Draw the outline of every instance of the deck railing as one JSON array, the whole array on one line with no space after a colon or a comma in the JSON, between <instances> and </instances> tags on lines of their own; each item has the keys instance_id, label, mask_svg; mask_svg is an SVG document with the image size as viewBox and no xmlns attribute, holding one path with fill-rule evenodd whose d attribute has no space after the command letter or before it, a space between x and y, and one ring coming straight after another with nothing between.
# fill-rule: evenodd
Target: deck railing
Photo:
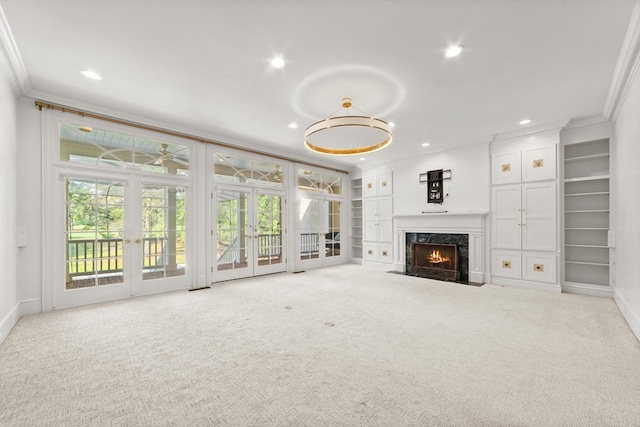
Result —
<instances>
[{"instance_id":1,"label":"deck railing","mask_svg":"<svg viewBox=\"0 0 640 427\"><path fill-rule=\"evenodd\" d=\"M123 266L124 240L112 238L110 239L92 239L72 240L68 241L68 265L67 270L71 277L93 273L107 273L122 272ZM143 249L143 269L163 267L168 238L160 238L148 238L142 239ZM282 256L282 234L263 234L256 237L258 241L257 249L259 258ZM317 233L301 233L300 238L300 254L310 254L317 253L319 249L319 237ZM233 242L227 245L218 258L217 264L227 264L239 261L241 252L237 237Z\"/></svg>"},{"instance_id":2,"label":"deck railing","mask_svg":"<svg viewBox=\"0 0 640 427\"><path fill-rule=\"evenodd\" d=\"M123 268L123 253L124 241L121 239L112 238L110 239L92 239L72 240L68 241L68 264L67 271L71 277L76 276L85 275L88 273L108 273L121 272ZM157 268L164 266L164 258L166 254L167 238L159 237L161 238L146 238L142 239L143 249L143 269Z\"/></svg>"}]
</instances>

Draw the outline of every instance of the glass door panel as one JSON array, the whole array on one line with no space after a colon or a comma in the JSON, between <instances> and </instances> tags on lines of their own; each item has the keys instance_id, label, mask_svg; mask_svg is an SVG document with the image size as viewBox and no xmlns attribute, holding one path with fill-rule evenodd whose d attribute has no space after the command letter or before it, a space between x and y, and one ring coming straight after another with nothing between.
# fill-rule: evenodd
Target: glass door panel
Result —
<instances>
[{"instance_id":1,"label":"glass door panel","mask_svg":"<svg viewBox=\"0 0 640 427\"><path fill-rule=\"evenodd\" d=\"M167 185L143 185L142 190L142 216L141 220L142 238L142 279L147 280L181 276L185 275L186 259L186 230L185 226L186 202L186 192L184 188Z\"/></svg>"},{"instance_id":2,"label":"glass door panel","mask_svg":"<svg viewBox=\"0 0 640 427\"><path fill-rule=\"evenodd\" d=\"M125 251L124 228L124 184L120 182L112 182L103 180L66 178L66 224L65 289L68 290L120 284L124 282Z\"/></svg>"},{"instance_id":3,"label":"glass door panel","mask_svg":"<svg viewBox=\"0 0 640 427\"><path fill-rule=\"evenodd\" d=\"M341 235L340 231L341 221L340 223L341 215L341 201L325 200L324 203L324 210L326 214L327 224L325 238L325 257L335 257L340 255L340 245Z\"/></svg>"},{"instance_id":4,"label":"glass door panel","mask_svg":"<svg viewBox=\"0 0 640 427\"><path fill-rule=\"evenodd\" d=\"M248 206L249 192L218 189L216 193L216 270L220 272L223 271L243 269L249 268L249 249L248 245L249 217Z\"/></svg>"},{"instance_id":5,"label":"glass door panel","mask_svg":"<svg viewBox=\"0 0 640 427\"><path fill-rule=\"evenodd\" d=\"M256 258L257 266L263 266L283 263L282 228L282 196L278 195L264 194L257 194L256 206L257 222L255 240L257 259Z\"/></svg>"},{"instance_id":6,"label":"glass door panel","mask_svg":"<svg viewBox=\"0 0 640 427\"><path fill-rule=\"evenodd\" d=\"M305 260L318 259L320 255L320 240L321 230L320 215L321 199L303 197L300 202L299 219L299 235L300 239L299 246L300 260Z\"/></svg>"}]
</instances>

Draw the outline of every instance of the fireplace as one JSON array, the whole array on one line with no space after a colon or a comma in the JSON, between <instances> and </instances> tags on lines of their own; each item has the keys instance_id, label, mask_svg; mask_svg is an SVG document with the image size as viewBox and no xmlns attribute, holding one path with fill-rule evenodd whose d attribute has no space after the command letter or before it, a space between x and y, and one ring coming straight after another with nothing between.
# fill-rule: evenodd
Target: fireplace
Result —
<instances>
[{"instance_id":1,"label":"fireplace","mask_svg":"<svg viewBox=\"0 0 640 427\"><path fill-rule=\"evenodd\" d=\"M469 284L469 238L467 234L447 233L412 233L405 233L406 257L405 274L420 277Z\"/></svg>"},{"instance_id":2,"label":"fireplace","mask_svg":"<svg viewBox=\"0 0 640 427\"><path fill-rule=\"evenodd\" d=\"M466 284L479 284L486 283L487 278L485 272L484 240L486 212L473 212L453 213L408 214L394 214L394 271L411 275L413 260L412 247L414 243L425 243L455 245L457 252L457 277L456 282Z\"/></svg>"},{"instance_id":3,"label":"fireplace","mask_svg":"<svg viewBox=\"0 0 640 427\"><path fill-rule=\"evenodd\" d=\"M413 243L411 247L412 260L410 274L421 277L447 281L459 281L458 261L457 248L455 244L416 243Z\"/></svg>"}]
</instances>

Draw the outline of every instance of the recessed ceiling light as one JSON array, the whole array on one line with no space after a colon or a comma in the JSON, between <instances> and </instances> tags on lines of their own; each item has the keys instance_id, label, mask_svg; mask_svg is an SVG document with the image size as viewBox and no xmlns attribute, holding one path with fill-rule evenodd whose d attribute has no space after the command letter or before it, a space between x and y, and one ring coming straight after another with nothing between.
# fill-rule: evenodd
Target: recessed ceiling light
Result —
<instances>
[{"instance_id":1,"label":"recessed ceiling light","mask_svg":"<svg viewBox=\"0 0 640 427\"><path fill-rule=\"evenodd\" d=\"M271 61L270 63L273 68L282 68L285 66L285 62L283 58L281 57L274 57Z\"/></svg>"},{"instance_id":2,"label":"recessed ceiling light","mask_svg":"<svg viewBox=\"0 0 640 427\"><path fill-rule=\"evenodd\" d=\"M390 127L395 127L395 123L394 122L390 122L388 123Z\"/></svg>"},{"instance_id":3,"label":"recessed ceiling light","mask_svg":"<svg viewBox=\"0 0 640 427\"><path fill-rule=\"evenodd\" d=\"M451 58L457 56L462 52L464 46L458 45L455 46L452 46L447 49L445 55L446 57Z\"/></svg>"},{"instance_id":4,"label":"recessed ceiling light","mask_svg":"<svg viewBox=\"0 0 640 427\"><path fill-rule=\"evenodd\" d=\"M102 76L101 76L96 72L92 70L86 69L85 69L81 71L81 74L85 77L92 80L102 80Z\"/></svg>"},{"instance_id":5,"label":"recessed ceiling light","mask_svg":"<svg viewBox=\"0 0 640 427\"><path fill-rule=\"evenodd\" d=\"M428 147L430 144L427 142L421 144L423 148L424 147Z\"/></svg>"},{"instance_id":6,"label":"recessed ceiling light","mask_svg":"<svg viewBox=\"0 0 640 427\"><path fill-rule=\"evenodd\" d=\"M289 124L288 127L292 129L294 129L298 128L298 125L295 123L293 122Z\"/></svg>"},{"instance_id":7,"label":"recessed ceiling light","mask_svg":"<svg viewBox=\"0 0 640 427\"><path fill-rule=\"evenodd\" d=\"M364 157L360 157L360 159L358 160L363 161L367 159Z\"/></svg>"},{"instance_id":8,"label":"recessed ceiling light","mask_svg":"<svg viewBox=\"0 0 640 427\"><path fill-rule=\"evenodd\" d=\"M531 120L529 119L524 119L519 122L519 124L524 125L531 123Z\"/></svg>"}]
</instances>

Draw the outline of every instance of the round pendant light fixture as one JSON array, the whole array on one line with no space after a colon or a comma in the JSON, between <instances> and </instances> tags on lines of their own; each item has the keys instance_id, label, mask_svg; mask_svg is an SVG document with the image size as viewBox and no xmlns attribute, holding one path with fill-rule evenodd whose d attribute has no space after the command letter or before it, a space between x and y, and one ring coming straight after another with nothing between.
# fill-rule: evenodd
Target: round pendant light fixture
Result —
<instances>
[{"instance_id":1,"label":"round pendant light fixture","mask_svg":"<svg viewBox=\"0 0 640 427\"><path fill-rule=\"evenodd\" d=\"M393 138L392 128L387 122L373 117L348 115L348 110L353 106L351 98L342 98L342 105L332 116L311 125L306 129L304 136L304 144L310 150L319 154L342 156L362 154L381 150L390 144ZM341 109L347 110L347 115L334 116Z\"/></svg>"}]
</instances>

